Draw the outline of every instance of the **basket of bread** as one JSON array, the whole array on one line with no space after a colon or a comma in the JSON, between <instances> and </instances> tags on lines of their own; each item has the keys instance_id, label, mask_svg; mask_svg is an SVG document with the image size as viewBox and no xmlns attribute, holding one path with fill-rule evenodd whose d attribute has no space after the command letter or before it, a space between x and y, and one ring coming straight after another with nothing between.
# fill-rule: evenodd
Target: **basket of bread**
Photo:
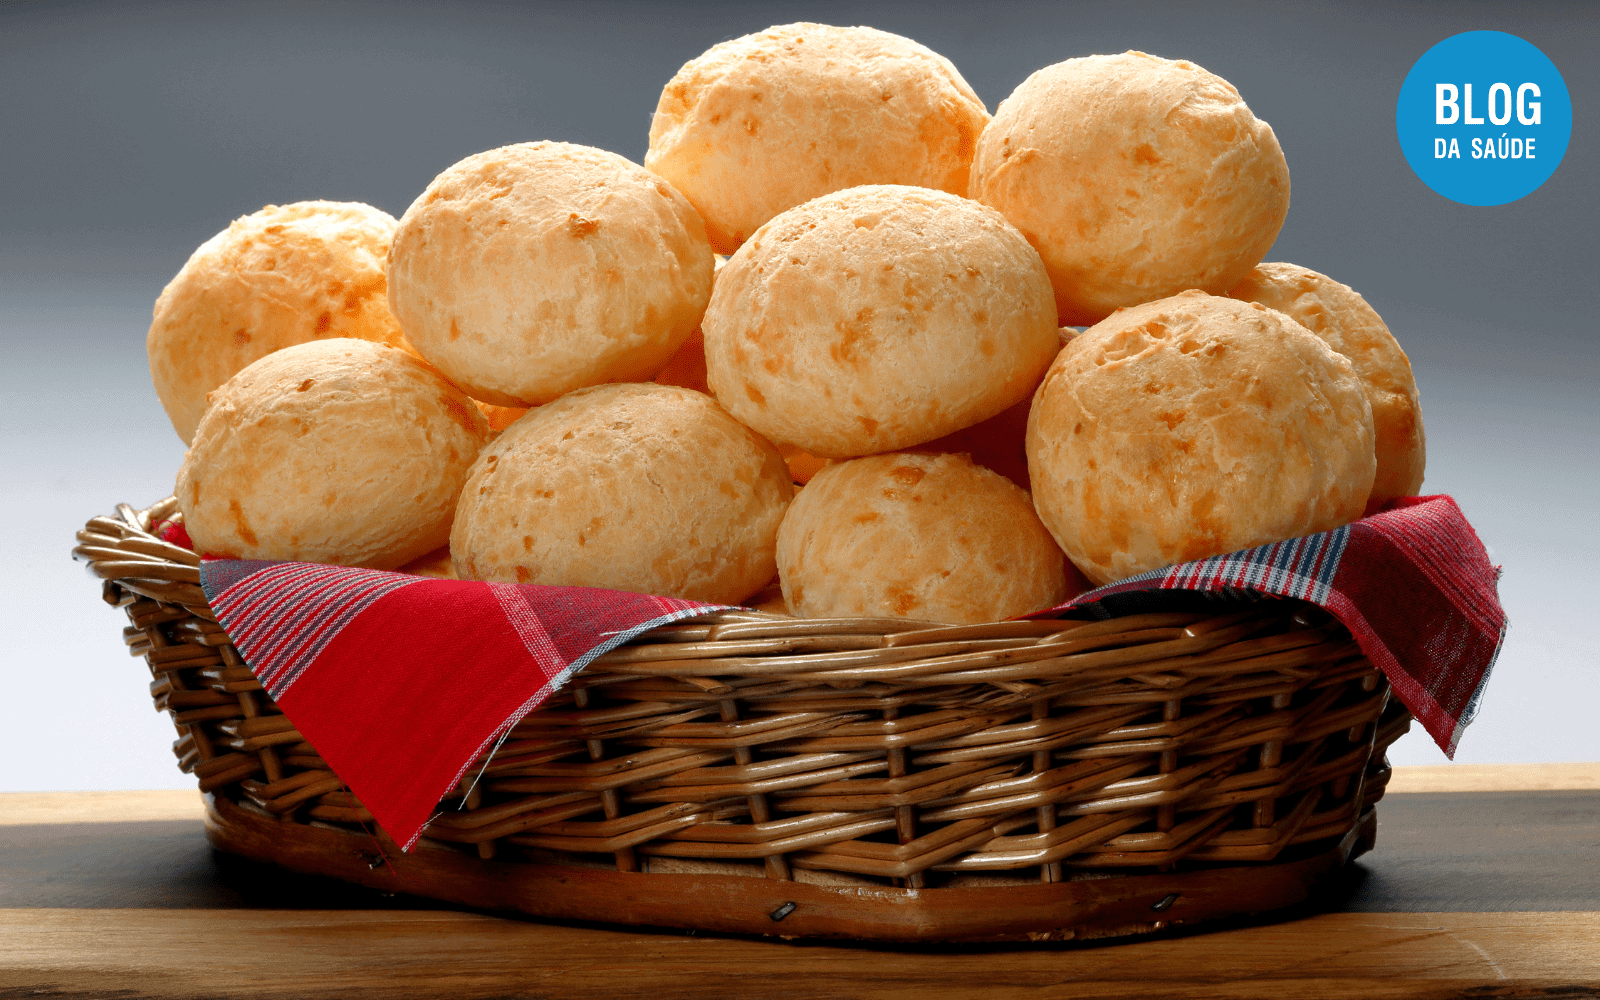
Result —
<instances>
[{"instance_id":1,"label":"basket of bread","mask_svg":"<svg viewBox=\"0 0 1600 1000\"><path fill-rule=\"evenodd\" d=\"M167 501L90 520L75 548L132 621L124 636L177 727L179 766L197 776L218 848L287 867L479 907L565 918L791 936L988 940L1111 936L1299 903L1373 840L1387 747L1417 717L1452 749L1498 648L1491 570L1449 498L1421 499L1424 435L1410 363L1378 315L1347 285L1291 263L1262 263L1289 210L1289 173L1275 136L1227 82L1195 65L1136 52L1068 59L1030 75L992 116L949 61L913 41L873 29L794 23L718 44L682 68L660 94L644 163L562 141L522 142L472 155L441 172L398 221L366 205L314 201L262 208L201 245L157 299L148 343L154 387L188 450ZM1430 635L1464 620L1444 654Z\"/></svg>"}]
</instances>

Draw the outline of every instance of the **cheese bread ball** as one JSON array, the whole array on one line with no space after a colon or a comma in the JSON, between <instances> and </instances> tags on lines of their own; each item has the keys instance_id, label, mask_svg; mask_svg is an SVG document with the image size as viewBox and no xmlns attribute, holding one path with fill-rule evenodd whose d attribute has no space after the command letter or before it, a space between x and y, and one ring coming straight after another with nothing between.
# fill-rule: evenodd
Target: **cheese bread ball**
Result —
<instances>
[{"instance_id":1,"label":"cheese bread ball","mask_svg":"<svg viewBox=\"0 0 1600 1000\"><path fill-rule=\"evenodd\" d=\"M686 200L661 178L615 154L579 145L538 141L499 148L468 157L440 173L402 216L389 257L389 304L416 350L477 400L509 407L538 406L580 386L653 379L696 327L710 295L713 261L700 218Z\"/></svg>"},{"instance_id":2,"label":"cheese bread ball","mask_svg":"<svg viewBox=\"0 0 1600 1000\"><path fill-rule=\"evenodd\" d=\"M778 534L778 567L789 613L803 617L892 617L951 623L975 623L999 620L1053 607L1088 587L1041 524L1026 493L1002 476L958 454L890 453L834 463L821 470L794 500Z\"/></svg>"},{"instance_id":3,"label":"cheese bread ball","mask_svg":"<svg viewBox=\"0 0 1600 1000\"><path fill-rule=\"evenodd\" d=\"M1408 358L1379 315L1354 289L1314 271L1288 263L1263 263L1228 293L1232 298L1259 303L1289 315L1350 361L1362 384L1372 410L1375 438L1376 475L1369 506L1394 497L1418 495L1422 485L1425 461L1425 437L1418 392Z\"/></svg>"},{"instance_id":4,"label":"cheese bread ball","mask_svg":"<svg viewBox=\"0 0 1600 1000\"><path fill-rule=\"evenodd\" d=\"M460 579L594 587L736 604L763 588L774 575L776 532L794 490L782 458L771 444L733 419L710 397L688 389L647 383L596 387L574 391L518 420L483 452L463 490L449 544Z\"/></svg>"},{"instance_id":5,"label":"cheese bread ball","mask_svg":"<svg viewBox=\"0 0 1600 1000\"><path fill-rule=\"evenodd\" d=\"M392 570L446 544L460 488L489 433L485 418L470 399L427 364L399 349L351 338L294 345L251 364L216 391L179 471L175 491L190 536L200 553L237 558L295 560Z\"/></svg>"},{"instance_id":6,"label":"cheese bread ball","mask_svg":"<svg viewBox=\"0 0 1600 1000\"><path fill-rule=\"evenodd\" d=\"M207 406L206 395L253 361L288 346L319 339L355 338L404 347L404 339L386 299L385 261L397 222L390 215L365 204L312 201L265 208L239 219L198 248L162 292L155 305L147 342L151 375L158 396L180 438L189 444Z\"/></svg>"},{"instance_id":7,"label":"cheese bread ball","mask_svg":"<svg viewBox=\"0 0 1600 1000\"><path fill-rule=\"evenodd\" d=\"M947 59L906 38L871 28L800 23L779 26L724 42L684 65L663 90L653 119L645 164L683 192L704 217L713 248L729 254L777 214L824 194L864 184L906 184L965 194L975 143L989 119L984 105Z\"/></svg>"},{"instance_id":8,"label":"cheese bread ball","mask_svg":"<svg viewBox=\"0 0 1600 1000\"><path fill-rule=\"evenodd\" d=\"M1026 435L1034 503L1055 539L1089 579L1100 585L1160 567L1334 528L1361 516L1375 472L1371 408L1350 362L1287 316L1266 307L1193 291L1118 312L1070 341L1052 366L1035 398Z\"/></svg>"},{"instance_id":9,"label":"cheese bread ball","mask_svg":"<svg viewBox=\"0 0 1600 1000\"><path fill-rule=\"evenodd\" d=\"M831 194L790 210L769 222L734 255L720 277L703 322L709 385L728 412L770 439L827 458L856 456L914 446L989 418L1030 395L1059 347L1050 283L1036 252L996 211L957 196L922 188L876 184Z\"/></svg>"},{"instance_id":10,"label":"cheese bread ball","mask_svg":"<svg viewBox=\"0 0 1600 1000\"><path fill-rule=\"evenodd\" d=\"M1285 219L1290 191L1288 168L1271 127L1255 118L1232 84L1191 63L1130 52L1066 60L1033 73L1003 102L979 142L968 195L1000 210L1037 247L1049 271L1062 324L1081 326L1097 323L1117 308L1149 302L1193 287L1221 295L1238 283L1266 255Z\"/></svg>"}]
</instances>

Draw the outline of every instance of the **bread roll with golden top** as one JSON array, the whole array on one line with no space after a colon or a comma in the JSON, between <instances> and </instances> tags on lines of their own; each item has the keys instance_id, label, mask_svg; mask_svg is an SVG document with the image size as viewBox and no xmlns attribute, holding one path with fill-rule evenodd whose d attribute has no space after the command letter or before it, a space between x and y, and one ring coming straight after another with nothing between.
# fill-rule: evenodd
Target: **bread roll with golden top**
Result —
<instances>
[{"instance_id":1,"label":"bread roll with golden top","mask_svg":"<svg viewBox=\"0 0 1600 1000\"><path fill-rule=\"evenodd\" d=\"M459 578L533 584L586 586L735 604L760 590L774 576L776 532L794 490L783 461L772 445L728 415L711 397L688 389L648 383L597 387L574 391L518 420L483 452L463 490L449 544Z\"/></svg>"},{"instance_id":2,"label":"bread roll with golden top","mask_svg":"<svg viewBox=\"0 0 1600 1000\"><path fill-rule=\"evenodd\" d=\"M653 119L645 165L666 178L689 198L705 219L712 245L719 253L731 253L763 224L780 213L824 194L864 184L906 184L965 194L975 143L989 119L985 106L948 60L912 40L872 28L799 23L779 26L719 44L683 66L663 90Z\"/></svg>"},{"instance_id":3,"label":"bread roll with golden top","mask_svg":"<svg viewBox=\"0 0 1600 1000\"><path fill-rule=\"evenodd\" d=\"M1407 356L1376 311L1354 289L1317 272L1289 263L1262 263L1228 293L1233 298L1262 304L1290 316L1351 362L1372 408L1375 437L1376 476L1368 506L1396 497L1417 495L1423 483L1425 460L1425 436L1417 388Z\"/></svg>"},{"instance_id":4,"label":"bread roll with golden top","mask_svg":"<svg viewBox=\"0 0 1600 1000\"><path fill-rule=\"evenodd\" d=\"M1160 567L1334 528L1361 516L1375 473L1371 410L1351 363L1286 315L1262 306L1194 291L1120 311L1071 340L1055 361L1035 397L1026 435L1034 503L1055 539L1089 579L1100 585Z\"/></svg>"},{"instance_id":5,"label":"bread roll with golden top","mask_svg":"<svg viewBox=\"0 0 1600 1000\"><path fill-rule=\"evenodd\" d=\"M769 438L829 459L900 449L936 438L993 416L1029 395L1057 351L1058 341L1051 287L1037 253L996 211L957 196L922 188L876 184L831 194L790 210L769 222L735 254L721 275L703 323L710 388L731 414Z\"/></svg>"},{"instance_id":6,"label":"bread roll with golden top","mask_svg":"<svg viewBox=\"0 0 1600 1000\"><path fill-rule=\"evenodd\" d=\"M1151 301L1194 287L1221 295L1240 281L1267 253L1286 217L1290 192L1288 168L1271 127L1255 118L1233 85L1192 63L1130 52L1066 60L1035 72L1004 101L978 143L968 195L1000 210L1036 246L1049 270L1062 323L1078 327L1098 322L1116 309Z\"/></svg>"},{"instance_id":7,"label":"bread roll with golden top","mask_svg":"<svg viewBox=\"0 0 1600 1000\"><path fill-rule=\"evenodd\" d=\"M789 613L803 617L892 617L951 623L978 623L1004 619L1052 607L1087 588L1038 519L1026 493L1001 475L976 465L962 454L888 453L833 463L821 470L794 500L778 534L778 567Z\"/></svg>"},{"instance_id":8,"label":"bread roll with golden top","mask_svg":"<svg viewBox=\"0 0 1600 1000\"><path fill-rule=\"evenodd\" d=\"M385 261L397 222L389 215L366 204L313 201L270 206L238 219L199 247L163 290L154 307L147 345L152 381L177 434L189 444L206 408L206 395L255 360L294 344L329 338L355 338L404 347L404 337L386 302Z\"/></svg>"},{"instance_id":9,"label":"bread roll with golden top","mask_svg":"<svg viewBox=\"0 0 1600 1000\"><path fill-rule=\"evenodd\" d=\"M402 217L389 258L389 304L416 350L475 398L500 406L538 406L580 386L651 380L696 327L709 299L713 261L700 219L688 202L661 178L613 153L567 143L533 142L499 148L468 157L439 174Z\"/></svg>"},{"instance_id":10,"label":"bread roll with golden top","mask_svg":"<svg viewBox=\"0 0 1600 1000\"><path fill-rule=\"evenodd\" d=\"M175 491L191 539L200 553L239 558L295 560L389 569L400 567L446 544L458 494L489 432L485 417L468 398L430 366L398 348L343 338L291 346L252 363L216 391L179 471Z\"/></svg>"}]
</instances>

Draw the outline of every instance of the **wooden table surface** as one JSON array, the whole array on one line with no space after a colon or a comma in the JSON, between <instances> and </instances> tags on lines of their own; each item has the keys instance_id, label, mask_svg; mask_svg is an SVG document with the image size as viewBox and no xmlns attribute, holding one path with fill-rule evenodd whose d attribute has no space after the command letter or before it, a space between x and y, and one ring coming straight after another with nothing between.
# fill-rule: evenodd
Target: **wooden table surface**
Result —
<instances>
[{"instance_id":1,"label":"wooden table surface","mask_svg":"<svg viewBox=\"0 0 1600 1000\"><path fill-rule=\"evenodd\" d=\"M572 926L464 912L428 902L269 870L210 853L201 833L197 795L171 792L0 793L0 1000L23 997L214 998L235 997L690 998L776 994L794 998L1139 997L1600 997L1600 764L1400 769L1382 805L1377 849L1355 865L1339 891L1300 911L1123 941L1009 946L865 947Z\"/></svg>"}]
</instances>

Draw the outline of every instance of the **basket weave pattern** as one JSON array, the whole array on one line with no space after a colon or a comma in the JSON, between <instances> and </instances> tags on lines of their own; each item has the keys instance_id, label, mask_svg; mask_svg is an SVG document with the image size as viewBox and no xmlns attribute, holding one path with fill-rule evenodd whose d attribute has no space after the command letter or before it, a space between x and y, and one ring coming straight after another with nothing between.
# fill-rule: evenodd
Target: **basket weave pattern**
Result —
<instances>
[{"instance_id":1,"label":"basket weave pattern","mask_svg":"<svg viewBox=\"0 0 1600 1000\"><path fill-rule=\"evenodd\" d=\"M754 612L721 613L662 628L599 658L534 713L443 802L421 843L489 858L611 866L626 872L723 872L835 885L972 886L1059 881L1171 869L1180 862L1269 863L1291 846L1342 838L1384 790L1383 749L1408 728L1409 716L1341 625L1311 604L1272 600L1224 613L1149 613L1105 621L1016 621L956 627L885 620L802 620ZM290 822L371 829L372 817L267 696L205 603L195 554L164 542L150 528L176 509L172 501L91 520L74 551L105 582L106 601L126 609L128 649L149 663L156 706L174 717L179 765L209 791Z\"/></svg>"}]
</instances>

